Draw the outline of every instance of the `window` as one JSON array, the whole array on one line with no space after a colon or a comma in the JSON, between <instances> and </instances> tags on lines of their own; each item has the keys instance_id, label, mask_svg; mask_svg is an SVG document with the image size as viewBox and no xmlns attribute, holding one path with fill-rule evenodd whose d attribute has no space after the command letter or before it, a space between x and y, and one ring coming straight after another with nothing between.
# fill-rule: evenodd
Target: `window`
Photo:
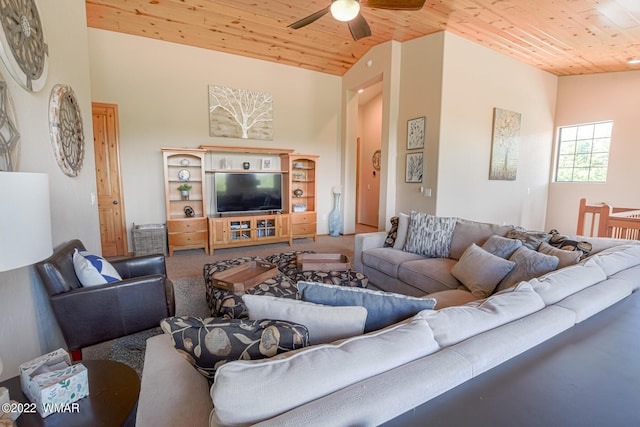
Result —
<instances>
[{"instance_id":1,"label":"window","mask_svg":"<svg viewBox=\"0 0 640 427\"><path fill-rule=\"evenodd\" d=\"M558 137L558 154L556 172L556 182L606 182L609 153L613 123L611 120L606 122L592 123L560 127Z\"/></svg>"}]
</instances>

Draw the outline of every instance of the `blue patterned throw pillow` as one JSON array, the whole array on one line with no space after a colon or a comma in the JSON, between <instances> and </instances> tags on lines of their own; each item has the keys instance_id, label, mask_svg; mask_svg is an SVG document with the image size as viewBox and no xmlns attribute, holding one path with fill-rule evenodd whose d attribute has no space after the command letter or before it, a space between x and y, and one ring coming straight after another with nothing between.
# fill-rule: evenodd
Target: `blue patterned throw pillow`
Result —
<instances>
[{"instance_id":1,"label":"blue patterned throw pillow","mask_svg":"<svg viewBox=\"0 0 640 427\"><path fill-rule=\"evenodd\" d=\"M121 281L121 277L114 267L105 259L97 255L75 249L73 256L73 263L75 272L81 284L86 287Z\"/></svg>"}]
</instances>

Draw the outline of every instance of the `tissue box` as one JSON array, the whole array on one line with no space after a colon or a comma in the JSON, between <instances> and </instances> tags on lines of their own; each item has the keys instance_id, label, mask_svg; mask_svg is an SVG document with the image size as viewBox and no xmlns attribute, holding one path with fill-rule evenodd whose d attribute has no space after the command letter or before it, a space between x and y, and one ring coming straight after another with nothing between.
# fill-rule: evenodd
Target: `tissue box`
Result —
<instances>
[{"instance_id":1,"label":"tissue box","mask_svg":"<svg viewBox=\"0 0 640 427\"><path fill-rule=\"evenodd\" d=\"M36 404L36 409L42 417L46 417L65 405L75 402L89 394L87 369L81 364L71 364L71 359L68 353L63 349L59 349L19 366L19 370L22 390L31 402Z\"/></svg>"}]
</instances>

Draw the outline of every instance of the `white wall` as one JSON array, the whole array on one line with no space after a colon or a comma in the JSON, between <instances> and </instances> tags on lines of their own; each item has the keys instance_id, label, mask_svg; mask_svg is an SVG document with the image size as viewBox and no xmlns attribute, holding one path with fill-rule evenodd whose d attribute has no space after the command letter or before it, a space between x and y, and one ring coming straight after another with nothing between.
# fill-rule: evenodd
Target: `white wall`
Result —
<instances>
[{"instance_id":1,"label":"white wall","mask_svg":"<svg viewBox=\"0 0 640 427\"><path fill-rule=\"evenodd\" d=\"M584 197L590 203L605 202L613 206L640 208L640 193L635 187L640 180L640 169L637 162L640 157L640 145L637 140L640 130L640 71L631 71L559 78L555 127L608 120L614 120L607 178L606 183L559 183L551 182L549 192L546 228L555 228L564 233L575 233L577 224L579 200Z\"/></svg>"},{"instance_id":2,"label":"white wall","mask_svg":"<svg viewBox=\"0 0 640 427\"><path fill-rule=\"evenodd\" d=\"M133 224L165 222L161 147L197 147L202 144L279 148L295 148L297 153L319 154L318 191L318 234L328 234L327 214L332 210L332 187L340 184L340 94L341 78L308 70L161 41L101 30L89 29L92 101L119 104L121 156L127 228ZM248 140L209 136L207 87L212 84L272 93L274 106L273 140Z\"/></svg>"},{"instance_id":3,"label":"white wall","mask_svg":"<svg viewBox=\"0 0 640 427\"><path fill-rule=\"evenodd\" d=\"M511 58L449 33L445 33L441 121L438 172L437 205L436 214L442 216L456 216L481 221L521 225L530 229L544 229L547 197L556 100L557 77ZM519 164L516 181L492 181L488 179L491 148L493 107L521 113L522 117L519 145Z\"/></svg>"},{"instance_id":4,"label":"white wall","mask_svg":"<svg viewBox=\"0 0 640 427\"><path fill-rule=\"evenodd\" d=\"M90 91L85 6L84 0L59 0L55 1L37 1L49 51L49 72L45 87L37 93L28 92L16 83L2 63L0 70L8 86L15 108L20 133L18 170L24 172L40 172L49 174L52 229L52 239L54 247L73 238L80 238L90 250L100 251L100 240L96 206L91 205L90 193L96 190L95 180L90 98ZM18 365L51 350L64 346L59 330L51 314L46 296L33 268L29 267L0 273L0 356L4 362L4 370L0 376L0 381L18 374ZM54 158L49 137L48 112L51 89L56 83L69 84L76 94L82 113L86 146L84 165L79 177L69 178L61 172ZM20 208L2 206L2 208Z\"/></svg>"}]
</instances>

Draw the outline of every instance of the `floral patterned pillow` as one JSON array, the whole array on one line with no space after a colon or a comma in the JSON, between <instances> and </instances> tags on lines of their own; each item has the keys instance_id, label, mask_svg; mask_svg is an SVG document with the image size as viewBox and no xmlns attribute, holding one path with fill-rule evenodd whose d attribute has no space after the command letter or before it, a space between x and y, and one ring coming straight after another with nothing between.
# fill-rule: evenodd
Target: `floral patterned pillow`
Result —
<instances>
[{"instance_id":1,"label":"floral patterned pillow","mask_svg":"<svg viewBox=\"0 0 640 427\"><path fill-rule=\"evenodd\" d=\"M219 318L186 317L172 317L163 319L160 325L164 332L170 335L173 344L177 351L204 376L213 381L216 369L228 362L235 360L251 360L267 358L288 351L305 347L309 345L309 334L306 327L298 324L276 320L223 319Z\"/></svg>"}]
</instances>

